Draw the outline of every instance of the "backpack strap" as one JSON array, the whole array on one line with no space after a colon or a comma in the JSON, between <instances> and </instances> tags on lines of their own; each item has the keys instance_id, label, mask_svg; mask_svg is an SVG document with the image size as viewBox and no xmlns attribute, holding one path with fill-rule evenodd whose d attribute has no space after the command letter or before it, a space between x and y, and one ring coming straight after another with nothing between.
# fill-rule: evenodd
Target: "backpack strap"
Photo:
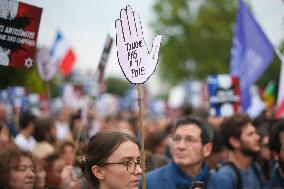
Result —
<instances>
[{"instance_id":1,"label":"backpack strap","mask_svg":"<svg viewBox=\"0 0 284 189\"><path fill-rule=\"evenodd\" d=\"M237 178L237 180L236 189L242 189L243 187L243 185L241 175L239 170L233 162L227 161L222 163L222 167L224 166L228 166L232 168Z\"/></svg>"}]
</instances>

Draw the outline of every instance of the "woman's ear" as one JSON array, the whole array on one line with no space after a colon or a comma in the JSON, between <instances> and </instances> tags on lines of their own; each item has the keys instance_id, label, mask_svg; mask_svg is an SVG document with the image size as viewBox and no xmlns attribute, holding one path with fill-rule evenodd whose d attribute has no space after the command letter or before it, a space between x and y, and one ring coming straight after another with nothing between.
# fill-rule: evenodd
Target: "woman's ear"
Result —
<instances>
[{"instance_id":1,"label":"woman's ear","mask_svg":"<svg viewBox=\"0 0 284 189\"><path fill-rule=\"evenodd\" d=\"M92 167L92 172L97 179L100 180L104 180L104 176L102 168L98 167L100 166L94 165Z\"/></svg>"}]
</instances>

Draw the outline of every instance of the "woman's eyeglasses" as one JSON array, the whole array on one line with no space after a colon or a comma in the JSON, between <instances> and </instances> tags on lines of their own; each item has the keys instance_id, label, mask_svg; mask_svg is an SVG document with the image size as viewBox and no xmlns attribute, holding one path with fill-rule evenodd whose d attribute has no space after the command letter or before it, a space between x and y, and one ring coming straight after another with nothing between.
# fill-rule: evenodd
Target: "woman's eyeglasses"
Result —
<instances>
[{"instance_id":1,"label":"woman's eyeglasses","mask_svg":"<svg viewBox=\"0 0 284 189\"><path fill-rule=\"evenodd\" d=\"M127 170L129 174L135 174L135 172L138 164L141 168L141 160L139 159L137 160L129 160L118 162L108 162L103 164L102 166L106 165L119 164L123 165L128 168L127 169Z\"/></svg>"}]
</instances>

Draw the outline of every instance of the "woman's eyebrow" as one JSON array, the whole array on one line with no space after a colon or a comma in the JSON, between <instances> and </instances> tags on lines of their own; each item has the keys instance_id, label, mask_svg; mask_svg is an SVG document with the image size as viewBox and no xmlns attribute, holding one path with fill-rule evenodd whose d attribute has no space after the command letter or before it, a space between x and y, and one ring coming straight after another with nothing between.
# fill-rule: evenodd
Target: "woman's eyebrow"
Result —
<instances>
[{"instance_id":1,"label":"woman's eyebrow","mask_svg":"<svg viewBox=\"0 0 284 189\"><path fill-rule=\"evenodd\" d=\"M119 159L123 161L126 160L133 160L140 159L140 156L135 157L133 156L125 156L127 157L123 157Z\"/></svg>"}]
</instances>

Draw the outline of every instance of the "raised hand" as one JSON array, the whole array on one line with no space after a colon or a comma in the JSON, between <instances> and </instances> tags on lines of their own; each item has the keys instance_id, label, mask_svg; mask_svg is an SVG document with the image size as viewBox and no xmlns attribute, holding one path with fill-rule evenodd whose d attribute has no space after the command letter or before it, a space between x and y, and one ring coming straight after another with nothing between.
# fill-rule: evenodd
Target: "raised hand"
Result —
<instances>
[{"instance_id":1,"label":"raised hand","mask_svg":"<svg viewBox=\"0 0 284 189\"><path fill-rule=\"evenodd\" d=\"M121 9L120 14L120 19L117 19L115 23L116 31L116 36L117 54L119 63L124 75L130 82L134 84L143 83L147 81L150 76L154 73L158 61L159 55L160 44L162 39L162 35L158 35L154 38L152 48L149 52L147 46L143 37L143 33L141 24L140 19L138 13L133 11L129 4L125 9Z\"/></svg>"}]
</instances>

